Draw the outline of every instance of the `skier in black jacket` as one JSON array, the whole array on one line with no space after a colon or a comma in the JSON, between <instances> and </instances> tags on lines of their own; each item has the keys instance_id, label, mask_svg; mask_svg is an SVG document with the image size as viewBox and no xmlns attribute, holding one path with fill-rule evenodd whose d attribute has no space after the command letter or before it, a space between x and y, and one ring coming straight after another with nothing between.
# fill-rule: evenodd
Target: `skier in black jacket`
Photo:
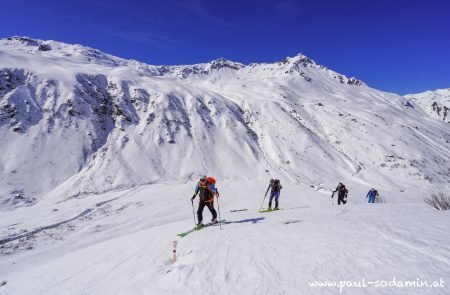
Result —
<instances>
[{"instance_id":1,"label":"skier in black jacket","mask_svg":"<svg viewBox=\"0 0 450 295\"><path fill-rule=\"evenodd\" d=\"M278 206L279 205L278 200L280 196L280 192L282 188L281 183L280 185L280 180L276 179L270 179L270 181L269 185L265 194L266 197L269 190L270 189L271 190L270 195L268 209L266 210L272 210L271 205L272 203L272 201L275 197L275 207L273 210L277 210L279 209Z\"/></svg>"},{"instance_id":2,"label":"skier in black jacket","mask_svg":"<svg viewBox=\"0 0 450 295\"><path fill-rule=\"evenodd\" d=\"M333 198L335 193L338 192L338 205L342 204L340 203L346 204L347 200L348 191L343 183L339 183L335 190L333 192L331 198Z\"/></svg>"}]
</instances>

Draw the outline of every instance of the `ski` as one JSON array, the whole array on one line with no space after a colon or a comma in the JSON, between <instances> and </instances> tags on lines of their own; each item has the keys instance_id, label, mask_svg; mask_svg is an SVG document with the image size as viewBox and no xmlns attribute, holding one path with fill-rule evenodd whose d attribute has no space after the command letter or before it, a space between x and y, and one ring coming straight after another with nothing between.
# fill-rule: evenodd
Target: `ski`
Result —
<instances>
[{"instance_id":1,"label":"ski","mask_svg":"<svg viewBox=\"0 0 450 295\"><path fill-rule=\"evenodd\" d=\"M270 209L260 210L257 212L262 213L267 213L275 211L283 210L283 208L278 208L280 209Z\"/></svg>"},{"instance_id":2,"label":"ski","mask_svg":"<svg viewBox=\"0 0 450 295\"><path fill-rule=\"evenodd\" d=\"M198 231L207 227L212 226L219 225L219 222L218 222L216 223L208 223L204 225L200 226L196 226L196 227L188 231L181 233L180 233L176 235L182 238L189 234L193 232ZM221 220L220 222L224 222L226 220Z\"/></svg>"}]
</instances>

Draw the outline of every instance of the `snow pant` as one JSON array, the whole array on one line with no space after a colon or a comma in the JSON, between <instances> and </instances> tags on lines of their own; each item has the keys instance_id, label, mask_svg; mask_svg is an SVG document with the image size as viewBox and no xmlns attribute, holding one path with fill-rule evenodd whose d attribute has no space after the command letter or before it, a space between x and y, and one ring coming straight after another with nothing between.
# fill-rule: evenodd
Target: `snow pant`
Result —
<instances>
[{"instance_id":1,"label":"snow pant","mask_svg":"<svg viewBox=\"0 0 450 295\"><path fill-rule=\"evenodd\" d=\"M280 191L271 191L269 201L269 207L271 207L272 201L274 197L275 199L275 207L278 208L278 200L280 195Z\"/></svg>"},{"instance_id":2,"label":"snow pant","mask_svg":"<svg viewBox=\"0 0 450 295\"><path fill-rule=\"evenodd\" d=\"M213 202L207 202L200 200L199 205L197 212L198 221L199 223L202 222L203 218L203 210L205 206L208 207L208 208L212 215L212 216L214 220L217 216L217 213L215 209L214 208Z\"/></svg>"},{"instance_id":3,"label":"snow pant","mask_svg":"<svg viewBox=\"0 0 450 295\"><path fill-rule=\"evenodd\" d=\"M343 193L342 195L338 195L338 206L339 204L340 206L341 202L343 203L341 204L346 204L345 196Z\"/></svg>"},{"instance_id":4,"label":"snow pant","mask_svg":"<svg viewBox=\"0 0 450 295\"><path fill-rule=\"evenodd\" d=\"M375 203L375 199L376 197L374 194L373 196L369 196L368 199L368 203Z\"/></svg>"}]
</instances>

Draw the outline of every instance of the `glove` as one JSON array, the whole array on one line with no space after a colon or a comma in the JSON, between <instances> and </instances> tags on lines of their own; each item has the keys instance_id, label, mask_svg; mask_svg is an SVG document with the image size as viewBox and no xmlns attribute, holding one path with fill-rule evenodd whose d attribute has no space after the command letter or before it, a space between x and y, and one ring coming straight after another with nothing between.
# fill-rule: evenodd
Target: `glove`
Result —
<instances>
[{"instance_id":1,"label":"glove","mask_svg":"<svg viewBox=\"0 0 450 295\"><path fill-rule=\"evenodd\" d=\"M220 196L219 192L218 191L216 195L218 199Z\"/></svg>"},{"instance_id":2,"label":"glove","mask_svg":"<svg viewBox=\"0 0 450 295\"><path fill-rule=\"evenodd\" d=\"M191 197L191 202L193 202L195 198L195 195Z\"/></svg>"}]
</instances>

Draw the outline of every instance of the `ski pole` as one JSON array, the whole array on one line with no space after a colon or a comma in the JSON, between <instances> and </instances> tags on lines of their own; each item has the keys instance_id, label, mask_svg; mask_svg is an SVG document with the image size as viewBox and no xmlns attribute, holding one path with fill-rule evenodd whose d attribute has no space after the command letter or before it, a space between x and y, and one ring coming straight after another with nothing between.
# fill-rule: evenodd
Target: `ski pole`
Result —
<instances>
[{"instance_id":1,"label":"ski pole","mask_svg":"<svg viewBox=\"0 0 450 295\"><path fill-rule=\"evenodd\" d=\"M261 204L260 209L259 207L259 211L261 211L263 205L266 197L267 197L267 195L266 193L262 203Z\"/></svg>"},{"instance_id":2,"label":"ski pole","mask_svg":"<svg viewBox=\"0 0 450 295\"><path fill-rule=\"evenodd\" d=\"M193 202L193 200L191 200L192 207L194 220L194 227L197 226L195 216L195 212Z\"/></svg>"},{"instance_id":3,"label":"ski pole","mask_svg":"<svg viewBox=\"0 0 450 295\"><path fill-rule=\"evenodd\" d=\"M216 195L218 207L219 222L220 231L222 229L221 226L221 220L222 222L220 214L220 208L219 197L217 196Z\"/></svg>"}]
</instances>

